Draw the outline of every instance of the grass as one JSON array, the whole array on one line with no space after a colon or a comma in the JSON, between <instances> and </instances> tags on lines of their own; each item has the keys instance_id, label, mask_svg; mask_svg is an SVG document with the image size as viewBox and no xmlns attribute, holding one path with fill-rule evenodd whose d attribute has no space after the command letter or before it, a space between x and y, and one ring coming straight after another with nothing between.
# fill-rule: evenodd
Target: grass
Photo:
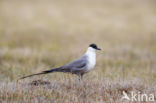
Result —
<instances>
[{"instance_id":1,"label":"grass","mask_svg":"<svg viewBox=\"0 0 156 103\"><path fill-rule=\"evenodd\" d=\"M57 103L61 102L64 103L122 103L131 103L132 101L121 101L122 91L129 93L132 91L150 94L151 92L156 98L156 68L156 23L156 9L154 0L138 0L140 1L130 0L125 1L121 0L117 1L113 0L98 1L91 0L81 1L74 1L70 0L64 1L46 1L14 0L14 2L7 0L1 0L0 3L0 102L5 103L50 103L52 102ZM34 77L23 80L17 81L17 79L25 75L38 72L63 65L80 56L83 54L90 43L96 43L102 48L102 52L97 52L97 63L94 70L84 76L83 83L78 83L75 75L60 73L56 73ZM39 80L39 84L31 84Z\"/></svg>"}]
</instances>

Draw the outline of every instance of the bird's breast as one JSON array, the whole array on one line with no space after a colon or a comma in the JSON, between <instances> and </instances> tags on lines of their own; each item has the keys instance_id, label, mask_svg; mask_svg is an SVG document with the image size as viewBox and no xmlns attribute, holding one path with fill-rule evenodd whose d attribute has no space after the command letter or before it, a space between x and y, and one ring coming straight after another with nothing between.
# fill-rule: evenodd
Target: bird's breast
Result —
<instances>
[{"instance_id":1,"label":"bird's breast","mask_svg":"<svg viewBox=\"0 0 156 103\"><path fill-rule=\"evenodd\" d=\"M93 69L96 63L96 55L94 54L90 55L89 54L88 59L87 70L89 70L89 71Z\"/></svg>"}]
</instances>

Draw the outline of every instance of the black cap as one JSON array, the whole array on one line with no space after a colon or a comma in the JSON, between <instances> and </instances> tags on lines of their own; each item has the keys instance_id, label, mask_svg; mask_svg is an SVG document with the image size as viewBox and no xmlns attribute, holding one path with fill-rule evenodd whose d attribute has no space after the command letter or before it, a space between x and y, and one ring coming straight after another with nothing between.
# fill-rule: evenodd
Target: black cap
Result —
<instances>
[{"instance_id":1,"label":"black cap","mask_svg":"<svg viewBox=\"0 0 156 103\"><path fill-rule=\"evenodd\" d=\"M101 50L101 49L97 47L97 45L93 43L94 44L90 44L89 47L91 47L97 50Z\"/></svg>"}]
</instances>

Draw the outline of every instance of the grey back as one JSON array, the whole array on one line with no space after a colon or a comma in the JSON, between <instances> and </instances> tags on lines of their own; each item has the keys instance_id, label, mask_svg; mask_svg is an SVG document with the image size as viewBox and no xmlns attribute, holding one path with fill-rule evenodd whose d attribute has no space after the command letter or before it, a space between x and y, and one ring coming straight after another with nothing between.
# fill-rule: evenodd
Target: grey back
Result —
<instances>
[{"instance_id":1,"label":"grey back","mask_svg":"<svg viewBox=\"0 0 156 103\"><path fill-rule=\"evenodd\" d=\"M75 74L79 74L80 72L80 74L84 72L86 68L88 60L87 62L87 57L88 59L87 55L84 55L78 59L73 61L68 64L67 63L64 67L63 65L63 69L66 69Z\"/></svg>"}]
</instances>

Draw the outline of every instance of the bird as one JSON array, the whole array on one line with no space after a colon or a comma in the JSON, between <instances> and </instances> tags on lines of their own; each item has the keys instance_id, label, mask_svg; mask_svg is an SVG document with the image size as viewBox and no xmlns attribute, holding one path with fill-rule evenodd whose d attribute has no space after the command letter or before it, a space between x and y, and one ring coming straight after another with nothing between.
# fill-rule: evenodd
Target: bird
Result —
<instances>
[{"instance_id":1,"label":"bird","mask_svg":"<svg viewBox=\"0 0 156 103\"><path fill-rule=\"evenodd\" d=\"M96 44L92 43L93 44L90 44L88 48L87 49L87 50L84 55L83 55L79 58L65 65L55 68L48 70L43 71L39 73L29 75L19 78L21 79L28 78L26 77L31 77L37 75L52 73L57 72L61 72L75 74L78 76L79 81L81 81L84 74L88 73L89 72L93 69L94 69L94 68L96 64L96 52L97 50L101 50Z\"/></svg>"}]
</instances>

